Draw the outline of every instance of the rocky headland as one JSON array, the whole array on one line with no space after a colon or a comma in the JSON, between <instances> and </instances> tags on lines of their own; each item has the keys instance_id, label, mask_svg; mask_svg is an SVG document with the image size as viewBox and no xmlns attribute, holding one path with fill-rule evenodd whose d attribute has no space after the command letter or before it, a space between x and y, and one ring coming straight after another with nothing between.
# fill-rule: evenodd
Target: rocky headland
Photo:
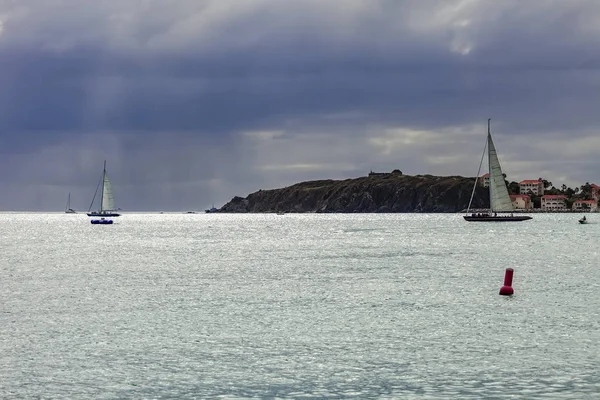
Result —
<instances>
[{"instance_id":1,"label":"rocky headland","mask_svg":"<svg viewBox=\"0 0 600 400\"><path fill-rule=\"evenodd\" d=\"M473 189L474 179L460 176L404 175L397 170L392 173L371 173L369 176L343 180L323 180L302 182L283 188L257 191L244 198L237 196L217 211L226 213L269 213L274 212L297 213L455 213L466 209ZM478 186L471 207L475 209L488 207L489 201L488 189Z\"/></svg>"}]
</instances>

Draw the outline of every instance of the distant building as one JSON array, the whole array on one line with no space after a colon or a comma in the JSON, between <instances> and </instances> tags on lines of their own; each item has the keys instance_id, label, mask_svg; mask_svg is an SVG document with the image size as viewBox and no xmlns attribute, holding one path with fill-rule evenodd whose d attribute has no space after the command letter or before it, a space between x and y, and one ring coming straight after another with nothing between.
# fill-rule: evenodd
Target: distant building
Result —
<instances>
[{"instance_id":1,"label":"distant building","mask_svg":"<svg viewBox=\"0 0 600 400\"><path fill-rule=\"evenodd\" d=\"M567 209L566 205L567 195L543 195L541 198L541 209L544 210L550 211L563 210Z\"/></svg>"},{"instance_id":2,"label":"distant building","mask_svg":"<svg viewBox=\"0 0 600 400\"><path fill-rule=\"evenodd\" d=\"M479 184L484 187L489 187L489 173L486 173L478 178Z\"/></svg>"},{"instance_id":3,"label":"distant building","mask_svg":"<svg viewBox=\"0 0 600 400\"><path fill-rule=\"evenodd\" d=\"M572 209L578 211L585 211L596 212L598 209L598 204L597 200L578 200L574 201Z\"/></svg>"},{"instance_id":4,"label":"distant building","mask_svg":"<svg viewBox=\"0 0 600 400\"><path fill-rule=\"evenodd\" d=\"M595 184L591 184L592 191L591 195L593 200L599 201L600 199L600 186L599 186Z\"/></svg>"},{"instance_id":5,"label":"distant building","mask_svg":"<svg viewBox=\"0 0 600 400\"><path fill-rule=\"evenodd\" d=\"M368 175L369 177L374 176L378 176L397 175L402 175L402 172L398 169L394 169L391 173L387 172L375 172L371 170Z\"/></svg>"},{"instance_id":6,"label":"distant building","mask_svg":"<svg viewBox=\"0 0 600 400\"><path fill-rule=\"evenodd\" d=\"M544 195L544 188L543 179L539 178L538 180L524 180L519 183L519 190L520 194L528 194L530 190L534 195Z\"/></svg>"},{"instance_id":7,"label":"distant building","mask_svg":"<svg viewBox=\"0 0 600 400\"><path fill-rule=\"evenodd\" d=\"M381 172L376 172L370 171L370 173L368 175L369 177L374 176L382 176L389 175L389 173Z\"/></svg>"},{"instance_id":8,"label":"distant building","mask_svg":"<svg viewBox=\"0 0 600 400\"><path fill-rule=\"evenodd\" d=\"M529 195L521 194L513 194L515 195L510 195L511 200L515 209L525 209L523 210L533 209L533 204Z\"/></svg>"}]
</instances>

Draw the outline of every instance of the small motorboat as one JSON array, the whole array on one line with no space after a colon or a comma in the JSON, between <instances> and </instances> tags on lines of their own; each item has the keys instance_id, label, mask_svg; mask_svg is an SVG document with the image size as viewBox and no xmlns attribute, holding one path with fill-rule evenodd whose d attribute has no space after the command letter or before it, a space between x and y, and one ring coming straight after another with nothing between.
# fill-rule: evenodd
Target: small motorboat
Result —
<instances>
[{"instance_id":1,"label":"small motorboat","mask_svg":"<svg viewBox=\"0 0 600 400\"><path fill-rule=\"evenodd\" d=\"M91 224L113 224L113 220L102 218L100 219L95 219L91 220Z\"/></svg>"},{"instance_id":2,"label":"small motorboat","mask_svg":"<svg viewBox=\"0 0 600 400\"><path fill-rule=\"evenodd\" d=\"M580 224L587 224L588 222L585 216L584 217L578 220Z\"/></svg>"}]
</instances>

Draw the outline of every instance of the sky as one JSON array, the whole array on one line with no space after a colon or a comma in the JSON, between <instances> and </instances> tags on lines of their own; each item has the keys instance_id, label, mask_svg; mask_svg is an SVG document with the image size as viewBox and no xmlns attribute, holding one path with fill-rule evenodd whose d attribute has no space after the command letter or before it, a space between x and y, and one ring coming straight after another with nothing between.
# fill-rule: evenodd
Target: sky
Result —
<instances>
[{"instance_id":1,"label":"sky","mask_svg":"<svg viewBox=\"0 0 600 400\"><path fill-rule=\"evenodd\" d=\"M117 207L133 211L181 211L220 207L235 196L315 179L347 179L395 169L411 174L476 176L485 141L488 118L492 118L492 131L503 168L509 180L545 178L558 187L564 183L573 187L600 181L600 0L160 0L0 0L0 211L62 211L70 191L73 209L88 210L106 159Z\"/></svg>"}]
</instances>

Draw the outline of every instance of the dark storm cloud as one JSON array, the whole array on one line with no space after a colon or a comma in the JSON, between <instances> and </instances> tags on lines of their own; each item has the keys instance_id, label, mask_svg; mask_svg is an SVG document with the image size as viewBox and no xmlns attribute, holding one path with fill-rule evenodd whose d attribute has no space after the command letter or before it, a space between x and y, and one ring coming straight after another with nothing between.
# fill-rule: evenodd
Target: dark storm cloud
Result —
<instances>
[{"instance_id":1,"label":"dark storm cloud","mask_svg":"<svg viewBox=\"0 0 600 400\"><path fill-rule=\"evenodd\" d=\"M226 9L221 17L224 28L214 27L217 34L206 43L199 28L178 35L177 26L187 22L181 13L174 13L171 20L151 20L148 26L138 20L138 46L117 47L108 40L101 42L102 32L82 36L82 41L56 49L47 43L43 46L34 40L23 48L10 45L10 24L6 22L4 38L8 42L2 58L4 74L12 79L3 95L10 99L1 119L7 127L30 129L79 130L83 129L148 130L202 130L225 133L243 128L258 128L282 122L292 114L298 117L360 109L371 112L376 120L394 113L399 120L421 124L427 120L447 124L470 120L469 114L458 118L456 111L474 106L501 107L504 102L541 100L556 91L564 94L561 77L578 68L593 68L596 42L584 42L581 48L568 40L580 36L572 30L585 9L541 6L544 2L534 2L537 6L509 8L515 14L507 14L500 20L478 13L485 10L478 8L449 24L467 23L467 27L443 26L421 33L418 27L411 30L411 7L419 4L440 9L452 2L369 2L376 6L366 7L364 2L354 2L370 12L347 27L346 37L338 38L336 19L319 18L319 12L334 12L309 1L297 20L269 2L259 2L255 12L246 11L242 17L228 19ZM212 1L182 8L196 12L201 25L203 12L210 13ZM114 18L109 6L98 8L100 21ZM58 43L73 32L63 28L54 31ZM444 112L432 119L430 109ZM106 28L102 23L96 23L91 29ZM59 22L46 21L46 26L55 27ZM459 6L468 7L470 2L455 2ZM81 21L70 26L82 28ZM144 15L151 14L153 9L147 8ZM472 47L468 55L459 54ZM484 110L473 109L475 116ZM89 10L82 19L91 18ZM114 12L126 10L115 6Z\"/></svg>"},{"instance_id":2,"label":"dark storm cloud","mask_svg":"<svg viewBox=\"0 0 600 400\"><path fill-rule=\"evenodd\" d=\"M600 43L600 4L594 1L549 2L545 1L378 1L348 0L280 2L271 0L243 1L105 1L94 4L75 1L54 2L29 0L0 2L0 143L4 169L0 178L7 185L50 185L54 202L61 198L69 186L93 186L103 159L109 159L115 188L126 208L190 208L196 204L209 205L265 186L280 186L308 178L356 176L371 168L388 169L402 161L402 170L415 172L471 174L480 143L471 141L473 129L484 131L485 119L492 116L503 156L512 161L504 167L514 175L529 174L528 167L574 180L584 178L583 164L568 164L560 172L544 162L576 137L580 146L572 149L569 157L577 157L600 120L596 102L600 83L598 47ZM22 197L14 193L1 205L15 208ZM538 150L530 144L547 140L548 145Z\"/></svg>"}]
</instances>

